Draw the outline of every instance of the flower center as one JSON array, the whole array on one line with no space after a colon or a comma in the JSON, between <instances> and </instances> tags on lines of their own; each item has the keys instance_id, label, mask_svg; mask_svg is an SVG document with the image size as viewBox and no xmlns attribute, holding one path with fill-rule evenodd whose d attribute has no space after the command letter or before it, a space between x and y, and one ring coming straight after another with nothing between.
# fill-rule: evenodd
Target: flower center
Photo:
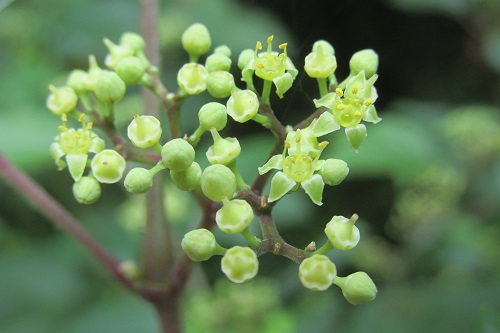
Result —
<instances>
[{"instance_id":1,"label":"flower center","mask_svg":"<svg viewBox=\"0 0 500 333\"><path fill-rule=\"evenodd\" d=\"M72 154L87 154L91 146L92 142L92 136L90 135L90 131L82 129L74 130L70 129L66 131L61 132L58 140L61 148L63 152L67 155Z\"/></svg>"},{"instance_id":2,"label":"flower center","mask_svg":"<svg viewBox=\"0 0 500 333\"><path fill-rule=\"evenodd\" d=\"M259 77L265 80L271 81L276 78L284 74L286 70L285 65L285 61L287 56L286 51L286 43L280 45L279 48L285 51L284 53L278 54L276 52L272 53L272 41L274 38L274 36L270 36L267 40L268 44L267 52L259 55L258 52L262 49L262 45L259 41L257 44L254 56L255 70L255 74Z\"/></svg>"},{"instance_id":3,"label":"flower center","mask_svg":"<svg viewBox=\"0 0 500 333\"><path fill-rule=\"evenodd\" d=\"M334 115L336 116L337 120L341 126L346 127L351 127L356 125L360 122L362 118L362 114L360 110L360 106L354 101L347 99L343 99L341 103L337 105L334 111Z\"/></svg>"},{"instance_id":4,"label":"flower center","mask_svg":"<svg viewBox=\"0 0 500 333\"><path fill-rule=\"evenodd\" d=\"M310 178L314 172L312 164L312 160L309 156L303 155L292 155L287 157L286 157L283 163L283 171L285 174L287 176L298 183Z\"/></svg>"}]
</instances>

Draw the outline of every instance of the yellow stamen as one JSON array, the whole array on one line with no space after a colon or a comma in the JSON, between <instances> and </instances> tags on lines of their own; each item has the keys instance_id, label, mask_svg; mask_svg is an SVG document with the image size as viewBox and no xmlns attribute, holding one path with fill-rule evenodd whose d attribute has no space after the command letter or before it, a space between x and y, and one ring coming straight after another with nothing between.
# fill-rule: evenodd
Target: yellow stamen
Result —
<instances>
[{"instance_id":1,"label":"yellow stamen","mask_svg":"<svg viewBox=\"0 0 500 333\"><path fill-rule=\"evenodd\" d=\"M89 122L85 127L86 130L91 130L93 126L93 122Z\"/></svg>"},{"instance_id":2,"label":"yellow stamen","mask_svg":"<svg viewBox=\"0 0 500 333\"><path fill-rule=\"evenodd\" d=\"M259 40L256 45L257 50L262 50L262 44Z\"/></svg>"},{"instance_id":3,"label":"yellow stamen","mask_svg":"<svg viewBox=\"0 0 500 333\"><path fill-rule=\"evenodd\" d=\"M338 96L341 97L343 96L343 92L342 89L338 88L337 87L335 91Z\"/></svg>"},{"instance_id":4,"label":"yellow stamen","mask_svg":"<svg viewBox=\"0 0 500 333\"><path fill-rule=\"evenodd\" d=\"M67 120L67 115L66 114L62 114L61 117L62 122L66 122Z\"/></svg>"},{"instance_id":5,"label":"yellow stamen","mask_svg":"<svg viewBox=\"0 0 500 333\"><path fill-rule=\"evenodd\" d=\"M373 102L371 98L367 99L366 99L363 104L366 106L368 106L372 104Z\"/></svg>"},{"instance_id":6,"label":"yellow stamen","mask_svg":"<svg viewBox=\"0 0 500 333\"><path fill-rule=\"evenodd\" d=\"M352 92L353 94L357 94L358 92L358 88L355 84L352 88Z\"/></svg>"},{"instance_id":7,"label":"yellow stamen","mask_svg":"<svg viewBox=\"0 0 500 333\"><path fill-rule=\"evenodd\" d=\"M78 122L83 122L84 118L85 118L85 114L81 114L78 119Z\"/></svg>"},{"instance_id":8,"label":"yellow stamen","mask_svg":"<svg viewBox=\"0 0 500 333\"><path fill-rule=\"evenodd\" d=\"M336 108L337 110L341 111L345 109L345 106L342 104L338 104Z\"/></svg>"},{"instance_id":9,"label":"yellow stamen","mask_svg":"<svg viewBox=\"0 0 500 333\"><path fill-rule=\"evenodd\" d=\"M61 125L62 126L58 126L58 128L59 130L64 132L68 130L69 129L65 126Z\"/></svg>"},{"instance_id":10,"label":"yellow stamen","mask_svg":"<svg viewBox=\"0 0 500 333\"><path fill-rule=\"evenodd\" d=\"M274 38L274 35L272 35L267 38L267 42L268 44L272 42Z\"/></svg>"},{"instance_id":11,"label":"yellow stamen","mask_svg":"<svg viewBox=\"0 0 500 333\"><path fill-rule=\"evenodd\" d=\"M285 49L287 47L287 43L283 43L279 45L279 49Z\"/></svg>"},{"instance_id":12,"label":"yellow stamen","mask_svg":"<svg viewBox=\"0 0 500 333\"><path fill-rule=\"evenodd\" d=\"M358 110L354 112L354 116L357 117L361 117L362 115L360 111Z\"/></svg>"},{"instance_id":13,"label":"yellow stamen","mask_svg":"<svg viewBox=\"0 0 500 333\"><path fill-rule=\"evenodd\" d=\"M257 66L258 68L263 69L264 68L264 64L260 63L258 63Z\"/></svg>"},{"instance_id":14,"label":"yellow stamen","mask_svg":"<svg viewBox=\"0 0 500 333\"><path fill-rule=\"evenodd\" d=\"M330 143L328 141L324 141L320 143L319 142L319 147L323 149Z\"/></svg>"}]
</instances>

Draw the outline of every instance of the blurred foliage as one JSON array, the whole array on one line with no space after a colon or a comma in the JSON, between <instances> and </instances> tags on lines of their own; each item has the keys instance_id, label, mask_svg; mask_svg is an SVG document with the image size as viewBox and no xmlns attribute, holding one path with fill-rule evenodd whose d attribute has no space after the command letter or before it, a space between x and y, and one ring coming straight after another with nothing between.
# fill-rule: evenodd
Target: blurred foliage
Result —
<instances>
[{"instance_id":1,"label":"blurred foliage","mask_svg":"<svg viewBox=\"0 0 500 333\"><path fill-rule=\"evenodd\" d=\"M346 160L352 172L344 183L324 192L326 210L318 210L298 193L287 197L276 207L275 219L285 238L299 247L324 240L323 227L332 215L360 214L361 243L349 253L331 253L341 276L363 269L372 275L380 290L374 303L358 307L349 306L336 287L321 294L302 289L297 276L297 265L269 255L262 257L259 279L248 284L233 285L222 279L217 257L197 267L183 303L187 332L240 332L244 330L264 332L500 332L500 95L500 2L496 0L457 0L435 1L399 0L350 2L334 1L334 11L318 11L319 1L289 1L173 0L162 3L160 30L164 81L169 89L175 89L175 71L187 60L180 47L180 32L194 21L204 22L211 31L215 45L226 44L232 46L234 63L239 52L272 34L289 44L289 51L299 69L314 39L325 38L334 44L341 74L353 52L370 46L380 54L380 78L377 83L382 121L379 126L369 128L369 135L358 155L352 152L342 132L334 133L326 154ZM17 165L30 173L116 255L123 260L136 260L142 228L142 196L127 196L121 186L107 186L104 198L90 208L78 205L71 197L71 181L67 175L56 171L47 149L60 124L44 107L48 83L61 84L71 68L87 68L87 55L92 52L102 61L106 50L101 42L104 36L116 40L123 31L138 31L137 1L55 0L50 2L30 1L0 1L0 149ZM158 332L153 310L118 286L81 247L49 224L0 182L0 332ZM256 126L246 129L237 124L226 130L226 135L238 135L243 149L238 164L244 179L250 181L268 154L261 151L273 138ZM291 123L313 110L311 98L315 96L315 83L303 76L278 107L280 120ZM189 195L181 195L166 183L167 205L175 234L180 237L199 216ZM207 98L199 95L184 105L182 122L188 132L196 127L194 113ZM141 100L132 94L118 105L122 114L117 121L124 129L129 115L140 112ZM222 245L244 241L216 233ZM199 164L206 163L200 145Z\"/></svg>"}]
</instances>

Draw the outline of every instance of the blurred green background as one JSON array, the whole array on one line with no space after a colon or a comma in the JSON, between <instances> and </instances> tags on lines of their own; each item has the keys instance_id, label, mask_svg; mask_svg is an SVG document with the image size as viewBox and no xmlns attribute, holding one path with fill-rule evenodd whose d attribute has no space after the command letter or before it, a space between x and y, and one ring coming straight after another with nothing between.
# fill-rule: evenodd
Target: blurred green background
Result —
<instances>
[{"instance_id":1,"label":"blurred green background","mask_svg":"<svg viewBox=\"0 0 500 333\"><path fill-rule=\"evenodd\" d=\"M358 308L348 304L336 286L322 293L308 291L300 285L295 264L269 254L262 257L258 279L238 286L227 282L219 267L219 257L197 266L182 304L187 332L486 332L500 332L500 0L457 0L315 1L173 0L161 2L160 27L163 74L168 89L176 89L175 72L187 59L180 47L180 33L196 20L208 25L214 45L227 44L233 49L233 63L240 51L273 34L278 42L288 42L290 55L299 70L315 39L326 39L334 45L339 66L337 77L347 76L349 56L360 49L373 48L380 54L377 106L383 121L376 126L368 125L368 137L357 155L351 151L341 130L329 138L328 155L346 160L352 173L341 185L325 190L323 208L315 207L299 193L287 197L276 207L276 222L286 240L299 247L325 240L322 230L332 215L360 214L361 243L350 252L330 254L341 276L360 270L368 272L380 289L376 301ZM105 186L103 198L90 207L78 205L71 196L71 180L68 172L57 172L47 150L61 122L44 108L49 84L62 85L71 68L87 69L87 56L94 53L102 65L106 51L102 37L117 41L122 32L139 30L138 5L137 1L99 0L0 1L0 150L16 164L33 176L117 256L124 260L136 260L140 240L143 196L128 196L122 186ZM0 180L0 333L52 332L159 332L153 309L117 285L86 251L29 207L4 182ZM243 149L240 164L244 178L249 182L268 154L261 149L273 139L258 126L233 125L224 131L227 136L238 135ZM290 125L312 112L316 89L315 82L300 73L293 88L282 101L272 99L279 118ZM178 238L195 225L198 214L190 198L167 184L168 203L178 209L168 212ZM131 114L141 112L140 96L132 92L119 106L118 124L124 128ZM208 97L199 95L185 103L182 120L186 133L196 128L193 115ZM216 233L221 244L228 246L243 240ZM203 146L197 155L204 162Z\"/></svg>"}]
</instances>

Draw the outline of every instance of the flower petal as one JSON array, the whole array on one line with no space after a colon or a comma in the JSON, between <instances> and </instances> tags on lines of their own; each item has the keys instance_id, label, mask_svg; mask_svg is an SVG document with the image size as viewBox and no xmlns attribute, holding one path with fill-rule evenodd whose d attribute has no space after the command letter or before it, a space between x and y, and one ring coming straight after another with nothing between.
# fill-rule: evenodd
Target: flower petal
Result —
<instances>
[{"instance_id":1,"label":"flower petal","mask_svg":"<svg viewBox=\"0 0 500 333\"><path fill-rule=\"evenodd\" d=\"M289 192L297 183L284 174L284 173L279 170L273 178L271 184L270 194L268 198L268 202L272 202L278 200Z\"/></svg>"},{"instance_id":2,"label":"flower petal","mask_svg":"<svg viewBox=\"0 0 500 333\"><path fill-rule=\"evenodd\" d=\"M313 101L315 105L316 108L325 107L329 109L332 109L334 104L339 96L335 93L332 92L327 94L326 95L319 99L314 99Z\"/></svg>"},{"instance_id":3,"label":"flower petal","mask_svg":"<svg viewBox=\"0 0 500 333\"><path fill-rule=\"evenodd\" d=\"M333 115L329 112L325 112L311 124L311 128L312 132L315 137L319 137L330 133L339 129L340 129L340 126L335 119Z\"/></svg>"},{"instance_id":4,"label":"flower petal","mask_svg":"<svg viewBox=\"0 0 500 333\"><path fill-rule=\"evenodd\" d=\"M282 161L283 161L283 157L280 153L280 155L275 155L270 158L268 162L266 162L263 166L258 168L259 174L261 175L266 173L272 169L281 169Z\"/></svg>"},{"instance_id":5,"label":"flower petal","mask_svg":"<svg viewBox=\"0 0 500 333\"><path fill-rule=\"evenodd\" d=\"M59 171L66 167L66 163L61 159L65 154L62 150L59 143L55 142L51 144L50 149L50 153L53 158L54 158L55 162L58 167Z\"/></svg>"},{"instance_id":6,"label":"flower petal","mask_svg":"<svg viewBox=\"0 0 500 333\"><path fill-rule=\"evenodd\" d=\"M319 174L314 174L312 177L300 183L305 192L316 205L322 205L322 194L324 186L324 182L322 178Z\"/></svg>"},{"instance_id":7,"label":"flower petal","mask_svg":"<svg viewBox=\"0 0 500 333\"><path fill-rule=\"evenodd\" d=\"M381 121L382 119L379 117L378 116L375 108L374 105L370 105L366 110L363 115L363 120L367 122L370 122L375 124Z\"/></svg>"},{"instance_id":8,"label":"flower petal","mask_svg":"<svg viewBox=\"0 0 500 333\"><path fill-rule=\"evenodd\" d=\"M291 74L289 73L284 73L284 74L273 79L273 83L275 84L276 88L276 94L281 98L283 98L284 93L290 89L293 83L293 78Z\"/></svg>"},{"instance_id":9,"label":"flower petal","mask_svg":"<svg viewBox=\"0 0 500 333\"><path fill-rule=\"evenodd\" d=\"M72 177L75 181L78 181L82 176L84 172L87 163L88 155L86 154L69 154L67 155L66 156L66 163L67 161L69 171Z\"/></svg>"},{"instance_id":10,"label":"flower petal","mask_svg":"<svg viewBox=\"0 0 500 333\"><path fill-rule=\"evenodd\" d=\"M350 127L346 127L345 130L346 135L351 145L355 152L357 152L361 144L367 135L366 126L363 124L358 124L358 125Z\"/></svg>"}]
</instances>

